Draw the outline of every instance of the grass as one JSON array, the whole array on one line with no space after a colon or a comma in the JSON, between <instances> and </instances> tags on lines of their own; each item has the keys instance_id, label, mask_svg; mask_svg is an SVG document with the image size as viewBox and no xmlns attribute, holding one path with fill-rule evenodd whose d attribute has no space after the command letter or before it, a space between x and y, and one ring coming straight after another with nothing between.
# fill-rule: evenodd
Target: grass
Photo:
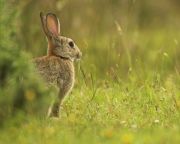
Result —
<instances>
[{"instance_id":1,"label":"grass","mask_svg":"<svg viewBox=\"0 0 180 144\"><path fill-rule=\"evenodd\" d=\"M134 79L125 83L113 83L106 81L95 82L94 87L88 86L82 83L77 85L68 99L64 102L60 120L47 119L43 117L37 116L38 117L32 116L24 117L20 114L16 121L12 120L7 122L3 129L1 129L0 134L1 143L27 144L36 143L48 144L49 143L53 144L58 143L120 143L129 144L133 143L137 144L142 143L161 143L165 144L172 143L180 143L180 138L179 134L180 130L180 124L179 120L180 118L179 111L180 101L178 101L178 95L179 91L175 85L171 86L173 79L167 81L168 84L164 85L157 79L140 81L135 78Z\"/></svg>"},{"instance_id":2,"label":"grass","mask_svg":"<svg viewBox=\"0 0 180 144\"><path fill-rule=\"evenodd\" d=\"M142 30L132 23L128 28L125 24L121 26L115 19L115 23L110 21L104 24L95 23L98 26L94 28L94 22L87 21L87 25L83 25L78 29L73 27L68 31L75 30L70 35L76 37L77 43L83 52L83 58L81 62L81 66L77 67L77 73L76 84L70 96L64 101L61 113L61 118L57 120L45 118L45 115L39 115L36 111L46 112L42 105L49 106L49 98L44 95L54 95L54 90L48 94L44 89L39 80L34 77L34 73L30 73L31 67L24 62L30 54L26 52L20 53L26 43L20 44L16 40L11 40L17 27L11 30L12 26L10 25L8 29L6 28L7 24L16 24L18 20L14 16L14 9L12 17L8 17L3 15L5 20L1 31L6 37L0 41L4 49L1 54L3 69L5 74L9 72L6 76L7 82L0 92L2 96L0 101L4 109L0 109L0 114L6 115L9 111L7 105L11 105L13 96L25 96L28 102L25 108L29 110L27 114L23 112L11 117L6 117L1 121L6 120L0 130L0 144L30 144L34 143L43 144L73 144L90 144L94 143L99 144L113 143L132 144L180 144L180 93L180 51L179 47L180 37L180 33L176 30L180 28L174 23L169 20L166 25L161 28L157 26L151 27L147 26ZM33 54L37 51L42 54L43 49L38 49L41 45L40 38L36 36L37 42L34 42L30 50ZM25 25L29 22L24 21L25 32L29 26L42 37L38 29L33 29L39 25ZM29 39L23 37L23 42L33 41L33 36L28 33ZM45 101L36 101L36 95L44 96ZM92 34L87 32L83 32L83 26L89 30L93 28ZM105 25L112 25L111 29L107 29ZM20 49L14 52L14 45ZM30 106L34 107L35 111L31 110ZM102 27L102 30L97 30L98 27ZM8 11L13 10L13 8L5 10ZM13 31L9 34L7 30ZM18 33L22 36L25 34ZM30 10L35 9L29 7ZM63 32L67 32L68 28ZM43 42L45 46L45 38ZM7 63L10 59L10 64Z\"/></svg>"}]
</instances>

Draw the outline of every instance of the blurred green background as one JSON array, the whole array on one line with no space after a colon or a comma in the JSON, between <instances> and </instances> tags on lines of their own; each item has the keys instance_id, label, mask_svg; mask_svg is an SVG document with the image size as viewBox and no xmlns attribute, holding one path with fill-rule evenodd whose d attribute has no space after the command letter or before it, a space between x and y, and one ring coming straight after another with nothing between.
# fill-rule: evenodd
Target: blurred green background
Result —
<instances>
[{"instance_id":1,"label":"blurred green background","mask_svg":"<svg viewBox=\"0 0 180 144\"><path fill-rule=\"evenodd\" d=\"M8 20L0 25L4 25L4 30L12 31L9 40L14 41L21 51L25 51L31 53L34 57L42 55L46 53L47 44L41 27L39 15L39 11L48 12L53 12L57 14L61 23L61 34L72 38L83 52L83 63L88 63L88 66L92 66L97 71L94 73L103 78L106 76L106 72L119 65L120 67L118 72L124 76L131 69L135 69L135 67L141 65L142 69L158 70L163 68L165 74L178 68L179 60L178 62L179 52L178 48L179 36L179 1L177 0L163 0L158 2L152 1L130 0L107 0L103 1L87 0L80 1L76 0L66 0L60 1L56 0L48 1L42 0L33 1L28 0L24 1L2 1L1 10L3 14L1 17ZM7 5L7 9L3 9L3 5Z\"/></svg>"},{"instance_id":2,"label":"blurred green background","mask_svg":"<svg viewBox=\"0 0 180 144\"><path fill-rule=\"evenodd\" d=\"M165 114L176 113L179 118L180 96L180 4L180 0L102 0L27 0L0 0L0 9L1 13L0 18L0 118L1 126L7 127L4 123L6 120L14 126L14 124L21 123L25 113L34 117L36 113L45 115L47 109L50 101L47 97L55 95L56 90L46 88L41 80L34 72L34 68L31 62L32 58L45 55L47 50L47 42L41 26L39 15L40 11L56 13L60 20L62 35L73 39L81 50L83 54L81 61L76 64L76 82L74 95L79 95L83 92L85 97L91 97L91 91L95 95L97 89L106 89L110 87L114 91L116 91L115 97L120 97L123 90L117 91L116 84L121 88L134 90L148 86L151 88L139 94L145 97L152 94L154 98L158 95L166 97L166 92L173 95L166 104L176 109L175 112L164 111ZM125 108L122 114L127 112ZM161 88L163 93L158 92ZM103 99L98 99L102 103Z\"/></svg>"}]
</instances>

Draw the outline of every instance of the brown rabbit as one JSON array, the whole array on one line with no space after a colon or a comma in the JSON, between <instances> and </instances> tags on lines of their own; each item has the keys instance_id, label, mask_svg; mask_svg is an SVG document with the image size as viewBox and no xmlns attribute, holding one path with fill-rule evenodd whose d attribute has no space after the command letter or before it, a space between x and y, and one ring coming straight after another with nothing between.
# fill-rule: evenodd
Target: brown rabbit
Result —
<instances>
[{"instance_id":1,"label":"brown rabbit","mask_svg":"<svg viewBox=\"0 0 180 144\"><path fill-rule=\"evenodd\" d=\"M55 14L51 13L47 13L45 16L41 11L40 16L41 20L43 29L48 41L48 48L47 55L42 57L36 58L35 58L34 62L37 68L39 73L49 84L53 83L54 84L58 87L59 91L58 97L56 99L53 105L50 109L48 113L48 117L59 117L59 114L60 106L64 97L70 92L73 87L74 83L74 77L75 75L73 61L76 59L80 59L80 58L82 54L79 49L73 41L72 39L64 37L60 35L60 24L58 19Z\"/></svg>"}]
</instances>

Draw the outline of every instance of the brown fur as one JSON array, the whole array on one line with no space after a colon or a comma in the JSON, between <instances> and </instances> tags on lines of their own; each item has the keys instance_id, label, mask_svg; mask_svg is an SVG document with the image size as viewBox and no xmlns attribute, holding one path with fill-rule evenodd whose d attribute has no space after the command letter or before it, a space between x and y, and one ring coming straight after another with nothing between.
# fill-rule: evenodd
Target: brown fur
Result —
<instances>
[{"instance_id":1,"label":"brown fur","mask_svg":"<svg viewBox=\"0 0 180 144\"><path fill-rule=\"evenodd\" d=\"M52 107L53 113L50 113L49 116L58 116L59 110L60 109L56 106L59 105L60 105L63 99L71 90L74 84L74 75L75 77L73 62L68 59L63 59L59 57L53 56L43 56L45 57L36 58L34 61L37 67L39 73L45 80L48 84L52 84L57 85L57 86L59 89L58 99L56 103L55 101L55 105L53 109Z\"/></svg>"},{"instance_id":2,"label":"brown fur","mask_svg":"<svg viewBox=\"0 0 180 144\"><path fill-rule=\"evenodd\" d=\"M70 42L74 42L70 39L65 37L60 36L60 25L58 20L54 14L47 14L45 17L41 12L41 18L43 29L47 37L48 41L48 51L47 56L45 56L34 59L34 62L38 71L38 72L47 83L56 85L59 89L59 93L58 96L55 101L48 114L49 117L57 117L59 116L59 112L60 106L64 97L72 90L74 84L74 80L75 74L74 69L73 60L81 57L81 53L78 47L73 43L73 47L70 43ZM46 21L53 24L52 26L48 24L48 29L47 26ZM56 30L56 29L58 30L53 33L52 33L51 29ZM50 18L49 22L48 20L48 15ZM54 24L58 24L57 26Z\"/></svg>"}]
</instances>

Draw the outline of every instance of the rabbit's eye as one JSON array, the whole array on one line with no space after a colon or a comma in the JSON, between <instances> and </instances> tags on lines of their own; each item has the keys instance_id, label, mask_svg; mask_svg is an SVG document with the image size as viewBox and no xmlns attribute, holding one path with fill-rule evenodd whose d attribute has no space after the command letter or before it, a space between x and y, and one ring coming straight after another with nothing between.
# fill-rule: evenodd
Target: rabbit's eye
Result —
<instances>
[{"instance_id":1,"label":"rabbit's eye","mask_svg":"<svg viewBox=\"0 0 180 144\"><path fill-rule=\"evenodd\" d=\"M74 46L74 43L71 41L68 43L71 48L75 47Z\"/></svg>"}]
</instances>

